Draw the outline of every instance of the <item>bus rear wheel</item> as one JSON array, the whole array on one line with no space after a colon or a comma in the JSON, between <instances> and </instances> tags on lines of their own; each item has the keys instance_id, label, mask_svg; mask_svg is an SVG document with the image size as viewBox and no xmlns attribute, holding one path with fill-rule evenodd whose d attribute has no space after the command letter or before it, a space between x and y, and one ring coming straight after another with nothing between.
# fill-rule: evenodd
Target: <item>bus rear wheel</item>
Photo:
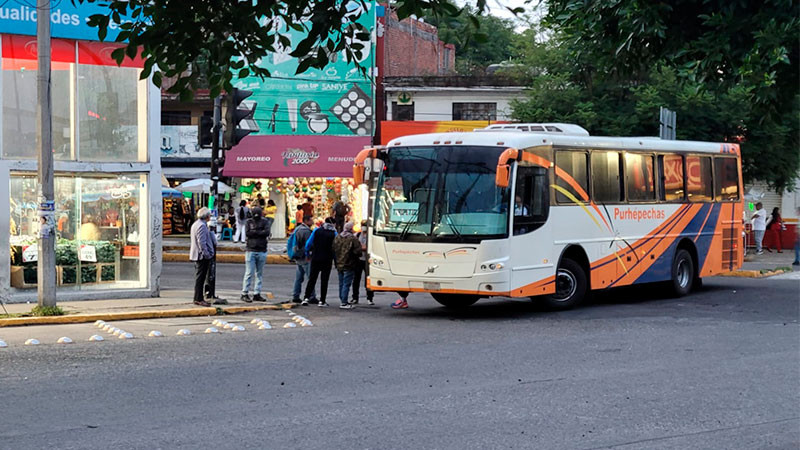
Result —
<instances>
[{"instance_id":1,"label":"bus rear wheel","mask_svg":"<svg viewBox=\"0 0 800 450\"><path fill-rule=\"evenodd\" d=\"M478 301L480 297L471 295L431 293L432 297L439 303L445 307L454 309L461 308L465 308L470 306Z\"/></svg>"},{"instance_id":2,"label":"bus rear wheel","mask_svg":"<svg viewBox=\"0 0 800 450\"><path fill-rule=\"evenodd\" d=\"M691 290L696 276L692 257L686 249L678 249L674 257L672 265L672 291L676 297L682 297L688 294Z\"/></svg>"},{"instance_id":3,"label":"bus rear wheel","mask_svg":"<svg viewBox=\"0 0 800 450\"><path fill-rule=\"evenodd\" d=\"M585 272L579 263L565 257L560 264L555 279L556 289L555 293L544 297L544 301L549 308L555 310L565 310L570 309L582 303L587 295L588 289L588 284Z\"/></svg>"}]
</instances>

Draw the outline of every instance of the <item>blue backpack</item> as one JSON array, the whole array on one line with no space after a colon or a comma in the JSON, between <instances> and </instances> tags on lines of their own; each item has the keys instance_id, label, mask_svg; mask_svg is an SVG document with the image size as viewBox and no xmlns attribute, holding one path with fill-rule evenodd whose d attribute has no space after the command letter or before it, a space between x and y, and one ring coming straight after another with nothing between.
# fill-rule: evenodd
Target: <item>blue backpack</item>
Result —
<instances>
[{"instance_id":1,"label":"blue backpack","mask_svg":"<svg viewBox=\"0 0 800 450\"><path fill-rule=\"evenodd\" d=\"M296 235L297 229L291 235L287 243L287 251L288 257L292 260L305 257L305 250L304 246L297 247L297 242Z\"/></svg>"}]
</instances>

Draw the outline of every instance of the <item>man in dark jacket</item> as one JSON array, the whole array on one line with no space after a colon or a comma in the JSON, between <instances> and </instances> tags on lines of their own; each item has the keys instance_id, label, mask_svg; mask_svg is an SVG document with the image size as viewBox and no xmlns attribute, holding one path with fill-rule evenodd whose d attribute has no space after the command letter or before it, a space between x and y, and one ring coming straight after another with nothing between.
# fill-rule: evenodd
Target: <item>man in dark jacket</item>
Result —
<instances>
[{"instance_id":1,"label":"man in dark jacket","mask_svg":"<svg viewBox=\"0 0 800 450\"><path fill-rule=\"evenodd\" d=\"M305 246L312 233L310 227L312 223L312 217L305 215L300 225L294 230L295 238L294 259L297 266L292 299L292 303L301 303L300 295L302 288L302 284L306 276L310 276L310 259L308 254L305 249ZM312 287L312 293L311 297L305 299L306 304L319 304L314 291Z\"/></svg>"},{"instance_id":2,"label":"man in dark jacket","mask_svg":"<svg viewBox=\"0 0 800 450\"><path fill-rule=\"evenodd\" d=\"M311 254L311 259L309 280L305 292L305 299L313 298L314 288L318 277L321 275L320 295L318 307L327 307L326 298L328 284L334 256L333 251L333 242L336 236L336 233L332 218L327 218L322 227L315 229L309 238L306 244L306 252ZM308 301L304 300L302 305L309 305Z\"/></svg>"},{"instance_id":3,"label":"man in dark jacket","mask_svg":"<svg viewBox=\"0 0 800 450\"><path fill-rule=\"evenodd\" d=\"M340 309L351 309L356 306L348 303L348 296L354 277L354 272L358 267L358 262L362 252L360 243L353 233L354 226L353 222L347 222L343 227L342 232L335 238L333 246L337 270L339 277L339 295L341 304Z\"/></svg>"},{"instance_id":4,"label":"man in dark jacket","mask_svg":"<svg viewBox=\"0 0 800 450\"><path fill-rule=\"evenodd\" d=\"M262 209L257 207L252 210L252 218L247 221L245 225L245 233L247 238L246 245L246 271L244 277L242 291L241 300L246 302L259 301L266 301L261 295L263 267L266 261L267 249L267 241L269 233L268 223L262 216ZM254 297L251 299L248 294L253 276L255 274L256 280L254 291Z\"/></svg>"}]
</instances>

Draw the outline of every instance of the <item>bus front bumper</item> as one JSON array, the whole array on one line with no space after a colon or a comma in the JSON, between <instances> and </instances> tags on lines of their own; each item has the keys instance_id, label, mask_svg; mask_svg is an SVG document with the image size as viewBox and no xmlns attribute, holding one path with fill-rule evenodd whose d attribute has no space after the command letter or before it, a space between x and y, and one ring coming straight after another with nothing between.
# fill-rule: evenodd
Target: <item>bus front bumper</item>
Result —
<instances>
[{"instance_id":1,"label":"bus front bumper","mask_svg":"<svg viewBox=\"0 0 800 450\"><path fill-rule=\"evenodd\" d=\"M498 296L511 296L510 287L510 271L504 270L494 272L476 273L467 278L418 277L394 275L391 271L370 266L370 274L367 280L368 288L375 291L418 292L467 295L478 295L483 297Z\"/></svg>"}]
</instances>

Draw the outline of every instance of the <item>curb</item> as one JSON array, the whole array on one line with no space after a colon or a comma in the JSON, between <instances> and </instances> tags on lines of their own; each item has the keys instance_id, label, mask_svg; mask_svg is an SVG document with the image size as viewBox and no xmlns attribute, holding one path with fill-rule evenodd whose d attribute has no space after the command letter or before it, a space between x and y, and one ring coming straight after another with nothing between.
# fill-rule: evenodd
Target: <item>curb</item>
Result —
<instances>
[{"instance_id":1,"label":"curb","mask_svg":"<svg viewBox=\"0 0 800 450\"><path fill-rule=\"evenodd\" d=\"M740 271L726 272L718 274L718 276L730 277L749 278L765 278L778 275L781 275L789 272L781 271L783 270L770 271L762 273L761 271L757 270L738 270Z\"/></svg>"},{"instance_id":2,"label":"curb","mask_svg":"<svg viewBox=\"0 0 800 450\"><path fill-rule=\"evenodd\" d=\"M281 310L290 309L295 305L289 304L271 305L237 306L216 308L212 307L202 307L182 309L108 313L79 314L59 316L27 317L0 319L0 327L7 327L33 325L62 324L70 324L92 322L99 320L110 321L184 317L210 316L242 313L266 310Z\"/></svg>"},{"instance_id":3,"label":"curb","mask_svg":"<svg viewBox=\"0 0 800 450\"><path fill-rule=\"evenodd\" d=\"M245 264L245 253L239 254L218 254L215 260L219 263L232 263ZM188 253L162 253L162 262L190 262ZM281 264L288 265L292 264L287 255L267 254L266 264Z\"/></svg>"}]
</instances>

